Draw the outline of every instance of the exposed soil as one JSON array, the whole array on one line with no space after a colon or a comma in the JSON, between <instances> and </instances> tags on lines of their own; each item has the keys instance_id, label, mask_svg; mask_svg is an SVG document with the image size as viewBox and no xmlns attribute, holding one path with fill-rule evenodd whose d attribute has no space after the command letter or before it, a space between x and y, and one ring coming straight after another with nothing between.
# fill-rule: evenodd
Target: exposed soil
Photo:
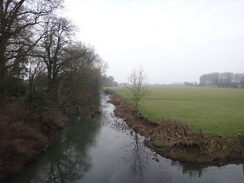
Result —
<instances>
[{"instance_id":1,"label":"exposed soil","mask_svg":"<svg viewBox=\"0 0 244 183\"><path fill-rule=\"evenodd\" d=\"M109 102L115 105L116 107L114 111L115 115L123 119L132 129L145 137L145 144L163 156L176 160L182 161L202 163L213 163L221 165L227 163L227 161L237 159L244 160L244 134L237 134L230 137L216 136L208 136L200 132L195 132L189 129L188 128L187 124L173 121L162 120L155 122L151 121L137 112L138 111L133 111L131 106L127 101L117 94L111 91L105 91L111 95L111 99Z\"/></svg>"}]
</instances>

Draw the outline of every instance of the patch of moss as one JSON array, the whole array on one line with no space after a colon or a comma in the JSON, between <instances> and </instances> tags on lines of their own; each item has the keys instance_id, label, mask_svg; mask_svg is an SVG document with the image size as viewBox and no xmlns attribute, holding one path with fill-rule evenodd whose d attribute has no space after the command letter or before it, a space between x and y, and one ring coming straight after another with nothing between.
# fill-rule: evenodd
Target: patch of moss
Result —
<instances>
[{"instance_id":1,"label":"patch of moss","mask_svg":"<svg viewBox=\"0 0 244 183\"><path fill-rule=\"evenodd\" d=\"M162 141L158 140L157 140L153 142L153 145L157 147L162 148L168 147L168 145Z\"/></svg>"}]
</instances>

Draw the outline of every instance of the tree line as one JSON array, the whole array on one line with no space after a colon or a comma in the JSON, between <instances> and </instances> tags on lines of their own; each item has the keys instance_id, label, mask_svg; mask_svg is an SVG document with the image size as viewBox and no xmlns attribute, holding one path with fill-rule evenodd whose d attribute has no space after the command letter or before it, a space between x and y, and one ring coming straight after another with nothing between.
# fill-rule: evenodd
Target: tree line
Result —
<instances>
[{"instance_id":1,"label":"tree line","mask_svg":"<svg viewBox=\"0 0 244 183\"><path fill-rule=\"evenodd\" d=\"M108 76L104 75L103 77L102 75L102 81L101 79L102 83L102 86L105 87L117 87L119 85L118 82L115 81L113 76Z\"/></svg>"},{"instance_id":2,"label":"tree line","mask_svg":"<svg viewBox=\"0 0 244 183\"><path fill-rule=\"evenodd\" d=\"M244 74L242 73L233 73L229 72L219 73L216 72L214 73L205 74L200 77L200 81L199 86L206 86L219 87L236 88L244 88Z\"/></svg>"},{"instance_id":3,"label":"tree line","mask_svg":"<svg viewBox=\"0 0 244 183\"><path fill-rule=\"evenodd\" d=\"M63 9L63 0L5 0L0 2L0 73L0 108L2 108L11 100L23 99L26 103L40 106L50 103L63 107L82 105L82 102L97 95L101 84L101 79L106 69L106 65L92 46L88 46L82 42L74 40L77 29L75 25L65 17L61 17L59 12Z\"/></svg>"}]
</instances>

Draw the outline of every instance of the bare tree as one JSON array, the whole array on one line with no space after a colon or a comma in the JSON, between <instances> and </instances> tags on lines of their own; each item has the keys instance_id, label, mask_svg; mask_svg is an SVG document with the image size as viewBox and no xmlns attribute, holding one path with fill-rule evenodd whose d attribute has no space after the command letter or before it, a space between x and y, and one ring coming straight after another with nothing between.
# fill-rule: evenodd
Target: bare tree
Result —
<instances>
[{"instance_id":1,"label":"bare tree","mask_svg":"<svg viewBox=\"0 0 244 183\"><path fill-rule=\"evenodd\" d=\"M57 81L58 75L61 71L66 64L67 66L67 59L65 59L65 49L71 44L72 40L72 34L73 36L75 30L75 26L73 26L71 22L64 18L62 18L51 16L46 21L44 25L44 29L43 31L44 33L43 38L39 43L38 47L37 52L39 55L37 53L37 57L40 57L42 61L46 67L47 71L48 83L48 91L51 92L56 92L57 88Z\"/></svg>"},{"instance_id":2,"label":"bare tree","mask_svg":"<svg viewBox=\"0 0 244 183\"><path fill-rule=\"evenodd\" d=\"M60 7L62 3L62 0L52 0L54 1L46 0L37 0L35 1L31 0L0 0L0 107L4 105L5 82L6 72L8 68L14 64L8 62L12 62L13 60L19 52L19 47L23 51L22 54L26 54L38 41L40 39L36 37L32 37L32 45L26 45L27 39L30 35L26 35L27 30L33 29L36 25L38 25L42 18L47 15L51 13L56 9Z\"/></svg>"},{"instance_id":3,"label":"bare tree","mask_svg":"<svg viewBox=\"0 0 244 183\"><path fill-rule=\"evenodd\" d=\"M130 75L129 75L128 79L129 83L129 86L126 86L127 91L132 102L132 103L134 110L138 111L139 109L139 105L143 97L145 97L149 92L149 87L146 83L147 78L145 73L144 72L143 68L140 67L139 70L134 69Z\"/></svg>"}]
</instances>

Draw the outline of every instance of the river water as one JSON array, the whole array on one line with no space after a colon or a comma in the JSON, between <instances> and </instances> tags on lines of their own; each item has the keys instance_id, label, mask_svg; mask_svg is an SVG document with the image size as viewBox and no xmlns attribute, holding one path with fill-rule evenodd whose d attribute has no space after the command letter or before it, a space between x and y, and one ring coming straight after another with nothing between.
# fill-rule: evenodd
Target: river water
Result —
<instances>
[{"instance_id":1,"label":"river water","mask_svg":"<svg viewBox=\"0 0 244 183\"><path fill-rule=\"evenodd\" d=\"M73 119L70 123L66 130L63 130L59 140L52 144L50 148L35 162L25 167L23 171L8 182L15 183L93 183L133 183L137 182L160 183L201 183L214 183L218 182L225 183L244 183L244 164L229 164L221 167L199 164L182 163L161 157L161 156L144 146L144 138L129 129L124 121L114 116L113 110L114 106L106 101L110 98L105 95L101 95L101 106L102 114L92 118L86 115Z\"/></svg>"}]
</instances>

